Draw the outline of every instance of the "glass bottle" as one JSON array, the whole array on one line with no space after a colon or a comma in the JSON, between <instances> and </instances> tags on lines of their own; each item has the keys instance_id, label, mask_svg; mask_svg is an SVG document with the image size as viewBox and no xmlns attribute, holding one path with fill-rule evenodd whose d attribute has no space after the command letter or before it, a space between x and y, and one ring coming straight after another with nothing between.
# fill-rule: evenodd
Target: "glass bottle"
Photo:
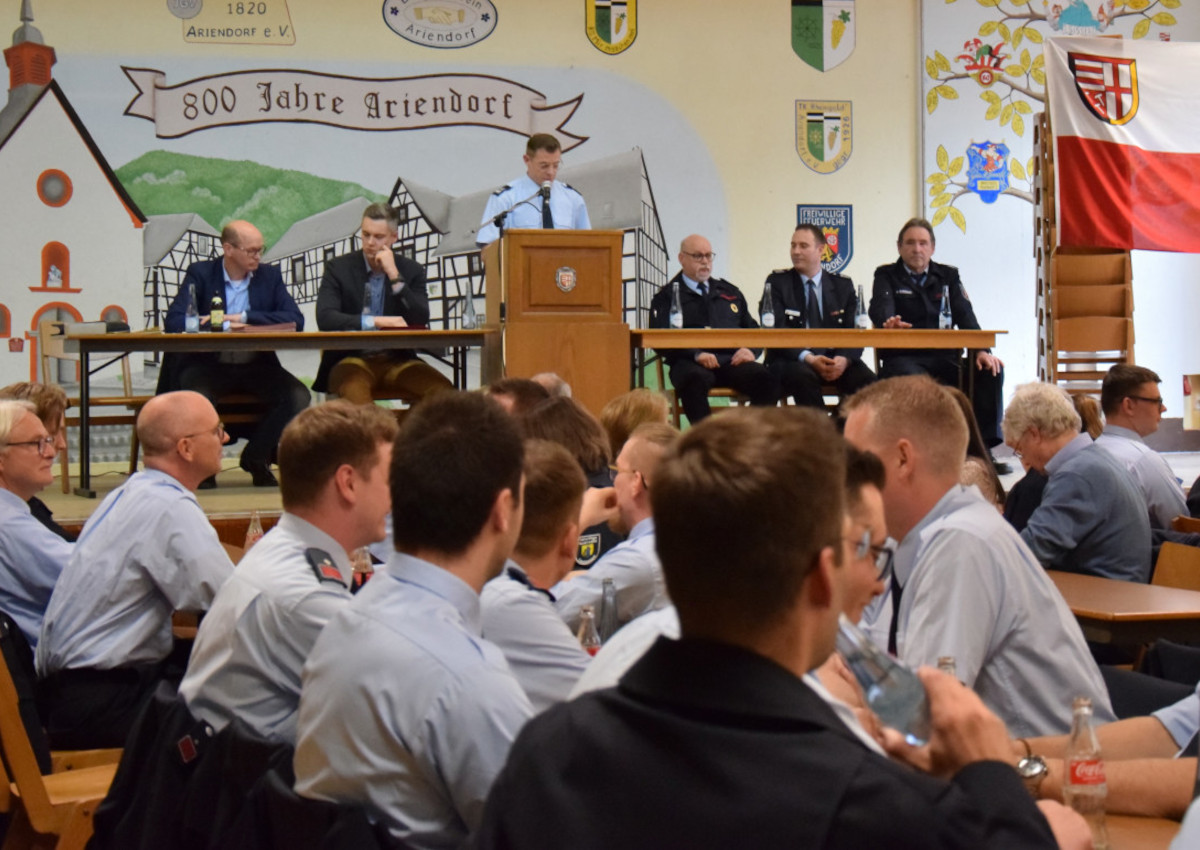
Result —
<instances>
[{"instance_id":1,"label":"glass bottle","mask_svg":"<svg viewBox=\"0 0 1200 850\"><path fill-rule=\"evenodd\" d=\"M878 647L843 614L839 616L838 634L836 639L837 649L861 686L868 705L884 725L902 732L910 744L919 747L928 741L930 733L930 721L928 700L923 686L915 674Z\"/></svg>"},{"instance_id":2,"label":"glass bottle","mask_svg":"<svg viewBox=\"0 0 1200 850\"><path fill-rule=\"evenodd\" d=\"M857 301L855 315L855 327L861 329L872 329L872 322L867 312L862 285L858 285L857 290Z\"/></svg>"},{"instance_id":3,"label":"glass bottle","mask_svg":"<svg viewBox=\"0 0 1200 850\"><path fill-rule=\"evenodd\" d=\"M677 279L672 285L672 301L669 314L669 324L670 328L677 329L683 328L683 315L681 303L680 284Z\"/></svg>"},{"instance_id":4,"label":"glass bottle","mask_svg":"<svg viewBox=\"0 0 1200 850\"><path fill-rule=\"evenodd\" d=\"M763 297L760 306L760 314L761 324L763 328L775 328L775 317L772 293L773 288L768 281L764 286Z\"/></svg>"},{"instance_id":5,"label":"glass bottle","mask_svg":"<svg viewBox=\"0 0 1200 850\"><path fill-rule=\"evenodd\" d=\"M585 605L581 607L580 618L580 624L576 635L582 647L589 655L594 656L599 651L602 642L597 628L594 609L592 605Z\"/></svg>"},{"instance_id":6,"label":"glass bottle","mask_svg":"<svg viewBox=\"0 0 1200 850\"><path fill-rule=\"evenodd\" d=\"M941 305L939 315L939 329L953 329L953 322L948 285L943 285L942 290Z\"/></svg>"},{"instance_id":7,"label":"glass bottle","mask_svg":"<svg viewBox=\"0 0 1200 850\"><path fill-rule=\"evenodd\" d=\"M598 630L601 641L605 642L619 629L617 600L614 579L605 577L602 582L602 591Z\"/></svg>"},{"instance_id":8,"label":"glass bottle","mask_svg":"<svg viewBox=\"0 0 1200 850\"><path fill-rule=\"evenodd\" d=\"M473 294L468 287L468 291L464 297L464 304L461 323L462 328L466 330L473 330L479 328L479 320L475 308Z\"/></svg>"},{"instance_id":9,"label":"glass bottle","mask_svg":"<svg viewBox=\"0 0 1200 850\"><path fill-rule=\"evenodd\" d=\"M374 566L369 547L364 546L354 550L350 555L352 571L352 592L357 592L373 576Z\"/></svg>"},{"instance_id":10,"label":"glass bottle","mask_svg":"<svg viewBox=\"0 0 1200 850\"><path fill-rule=\"evenodd\" d=\"M200 318L196 301L196 292L194 283L189 283L187 293L187 305L185 315L185 325L184 329L185 333L198 333L200 326Z\"/></svg>"},{"instance_id":11,"label":"glass bottle","mask_svg":"<svg viewBox=\"0 0 1200 850\"><path fill-rule=\"evenodd\" d=\"M211 300L210 309L210 332L223 332L224 317L224 302L223 298L219 292L214 292Z\"/></svg>"},{"instance_id":12,"label":"glass bottle","mask_svg":"<svg viewBox=\"0 0 1200 850\"><path fill-rule=\"evenodd\" d=\"M244 544L244 551L249 551L253 545L259 541L264 535L259 512L253 509L247 529Z\"/></svg>"},{"instance_id":13,"label":"glass bottle","mask_svg":"<svg viewBox=\"0 0 1200 850\"><path fill-rule=\"evenodd\" d=\"M956 660L954 656L940 656L937 661L937 669L954 677L957 679Z\"/></svg>"},{"instance_id":14,"label":"glass bottle","mask_svg":"<svg viewBox=\"0 0 1200 850\"><path fill-rule=\"evenodd\" d=\"M1105 821L1105 808L1107 793L1106 775L1100 748L1092 724L1093 709L1091 699L1081 696L1074 699L1073 706L1073 722L1066 753L1065 773L1062 790L1064 803L1083 816L1091 828L1094 847L1098 850L1105 850L1109 847Z\"/></svg>"}]
</instances>

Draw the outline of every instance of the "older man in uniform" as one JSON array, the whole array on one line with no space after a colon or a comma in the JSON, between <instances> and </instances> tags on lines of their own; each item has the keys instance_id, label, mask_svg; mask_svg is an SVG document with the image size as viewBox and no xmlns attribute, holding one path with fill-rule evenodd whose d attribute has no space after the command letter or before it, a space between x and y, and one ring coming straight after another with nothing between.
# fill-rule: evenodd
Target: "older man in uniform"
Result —
<instances>
[{"instance_id":1,"label":"older man in uniform","mask_svg":"<svg viewBox=\"0 0 1200 850\"><path fill-rule=\"evenodd\" d=\"M351 597L351 552L383 538L385 519L389 511L388 470L397 426L391 413L379 407L336 401L305 410L285 428L279 450L283 512L277 524L248 552L220 591L201 625L180 690L194 716L220 730L236 716L263 738L294 744L302 668L323 626Z\"/></svg>"},{"instance_id":2,"label":"older man in uniform","mask_svg":"<svg viewBox=\"0 0 1200 850\"><path fill-rule=\"evenodd\" d=\"M714 254L710 242L702 236L693 234L682 240L678 257L682 269L652 298L650 306L650 327L665 329L672 327L672 310L679 307L682 328L757 328L758 324L748 310L746 299L738 288L725 280L712 277ZM779 400L776 385L766 367L755 361L761 352L742 347L734 350L665 350L660 353L670 369L669 377L691 424L696 424L711 413L707 392L714 387L726 387L748 396L753 405L772 406Z\"/></svg>"},{"instance_id":3,"label":"older man in uniform","mask_svg":"<svg viewBox=\"0 0 1200 850\"><path fill-rule=\"evenodd\" d=\"M48 735L53 748L71 749L121 746L141 705L162 678L177 681L181 673L170 665L173 611L205 611L234 567L195 497L197 485L220 468L222 445L228 438L212 404L198 392L180 391L156 396L142 408L137 426L146 466L109 495L87 521L48 606L36 655Z\"/></svg>"},{"instance_id":4,"label":"older man in uniform","mask_svg":"<svg viewBox=\"0 0 1200 850\"><path fill-rule=\"evenodd\" d=\"M529 138L523 158L527 173L494 193L488 200L476 239L478 246L486 245L499 238L500 228L495 221L499 214L508 213L502 223L503 229L590 229L590 223L584 199L574 188L556 179L563 158L560 143L552 134L538 133Z\"/></svg>"}]
</instances>

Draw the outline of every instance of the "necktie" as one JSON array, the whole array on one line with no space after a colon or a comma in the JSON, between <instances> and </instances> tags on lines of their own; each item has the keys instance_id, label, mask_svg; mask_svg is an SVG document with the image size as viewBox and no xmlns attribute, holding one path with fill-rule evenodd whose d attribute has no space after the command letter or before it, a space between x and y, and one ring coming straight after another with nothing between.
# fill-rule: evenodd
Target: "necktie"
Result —
<instances>
[{"instance_id":1,"label":"necktie","mask_svg":"<svg viewBox=\"0 0 1200 850\"><path fill-rule=\"evenodd\" d=\"M820 307L817 300L815 282L811 279L806 282L807 290L807 301L806 305L807 321L808 328L817 328L821 327Z\"/></svg>"},{"instance_id":2,"label":"necktie","mask_svg":"<svg viewBox=\"0 0 1200 850\"><path fill-rule=\"evenodd\" d=\"M553 229L554 225L550 207L549 191L547 193L547 197L543 198L542 213L542 227L546 229Z\"/></svg>"},{"instance_id":3,"label":"necktie","mask_svg":"<svg viewBox=\"0 0 1200 850\"><path fill-rule=\"evenodd\" d=\"M899 583L894 568L890 576L892 619L889 627L888 644L888 652L895 656L897 652L897 635L899 610L903 588Z\"/></svg>"},{"instance_id":4,"label":"necktie","mask_svg":"<svg viewBox=\"0 0 1200 850\"><path fill-rule=\"evenodd\" d=\"M927 273L922 273L918 274L912 274L910 275L914 288L918 289L922 288L927 277Z\"/></svg>"},{"instance_id":5,"label":"necktie","mask_svg":"<svg viewBox=\"0 0 1200 850\"><path fill-rule=\"evenodd\" d=\"M698 282L698 288L699 294L703 297L707 295L708 287L706 282Z\"/></svg>"}]
</instances>

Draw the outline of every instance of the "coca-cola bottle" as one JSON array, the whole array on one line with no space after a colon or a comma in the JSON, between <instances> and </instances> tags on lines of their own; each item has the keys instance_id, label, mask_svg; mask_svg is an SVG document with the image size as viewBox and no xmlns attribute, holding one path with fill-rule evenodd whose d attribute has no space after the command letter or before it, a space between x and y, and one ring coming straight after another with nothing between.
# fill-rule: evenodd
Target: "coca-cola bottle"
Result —
<instances>
[{"instance_id":1,"label":"coca-cola bottle","mask_svg":"<svg viewBox=\"0 0 1200 850\"><path fill-rule=\"evenodd\" d=\"M1092 703L1090 697L1075 697L1073 704L1073 722L1066 754L1063 788L1063 798L1065 803L1085 818L1091 828L1094 847L1098 850L1105 850L1109 847L1105 821L1105 808L1107 789L1104 765L1099 744L1092 726Z\"/></svg>"},{"instance_id":2,"label":"coca-cola bottle","mask_svg":"<svg viewBox=\"0 0 1200 850\"><path fill-rule=\"evenodd\" d=\"M247 551L264 536L264 532L258 510L253 510L248 524L243 549Z\"/></svg>"},{"instance_id":3,"label":"coca-cola bottle","mask_svg":"<svg viewBox=\"0 0 1200 850\"><path fill-rule=\"evenodd\" d=\"M577 635L579 641L584 650L590 655L594 656L599 651L602 642L597 627L593 605L583 605L580 612L580 623Z\"/></svg>"}]
</instances>

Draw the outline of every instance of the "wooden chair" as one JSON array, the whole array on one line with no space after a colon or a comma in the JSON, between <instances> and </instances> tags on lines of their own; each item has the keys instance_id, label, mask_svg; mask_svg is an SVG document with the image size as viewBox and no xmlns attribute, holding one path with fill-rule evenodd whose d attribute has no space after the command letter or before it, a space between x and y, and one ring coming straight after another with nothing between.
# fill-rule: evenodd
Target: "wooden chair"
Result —
<instances>
[{"instance_id":1,"label":"wooden chair","mask_svg":"<svg viewBox=\"0 0 1200 850\"><path fill-rule=\"evenodd\" d=\"M656 356L654 360L659 389L668 399L671 422L676 429L681 428L681 418L684 414L681 401L673 388L668 389L666 382L662 356ZM744 406L749 404L749 397L728 388L714 387L707 392L710 399L726 399L728 404Z\"/></svg>"},{"instance_id":2,"label":"wooden chair","mask_svg":"<svg viewBox=\"0 0 1200 850\"><path fill-rule=\"evenodd\" d=\"M153 395L134 395L128 354L117 358L120 362L122 378L122 393L118 395L91 395L89 401L90 407L125 408L125 413L90 417L90 426L105 425L131 425L129 474L136 472L139 446L135 427L137 414L143 405L151 399ZM39 323L39 349L43 382L57 385L57 362L70 360L78 369L79 355L65 350L65 323L57 320L44 320ZM63 493L70 493L68 451L64 448L60 455L61 484ZM68 396L69 405L77 412L66 416L66 426L78 427L80 422L78 412L80 401L78 395ZM96 369L103 368L114 361L109 361Z\"/></svg>"},{"instance_id":3,"label":"wooden chair","mask_svg":"<svg viewBox=\"0 0 1200 850\"><path fill-rule=\"evenodd\" d=\"M1200 591L1200 547L1165 541L1161 546L1155 566L1151 583L1158 586Z\"/></svg>"},{"instance_id":4,"label":"wooden chair","mask_svg":"<svg viewBox=\"0 0 1200 850\"><path fill-rule=\"evenodd\" d=\"M1187 533L1200 533L1200 518L1195 518L1188 516L1177 516L1172 521L1171 528L1175 531Z\"/></svg>"},{"instance_id":5,"label":"wooden chair","mask_svg":"<svg viewBox=\"0 0 1200 850\"><path fill-rule=\"evenodd\" d=\"M107 792L116 770L116 763L83 767L42 776L20 714L17 691L7 663L0 662L0 745L12 782L5 782L4 798L15 811L4 844L4 849L55 847L61 850L83 849L92 833L92 815Z\"/></svg>"},{"instance_id":6,"label":"wooden chair","mask_svg":"<svg viewBox=\"0 0 1200 850\"><path fill-rule=\"evenodd\" d=\"M1113 364L1133 364L1134 332L1132 318L1092 316L1085 317L1057 319L1053 321L1052 347L1049 351L1049 373L1051 381L1074 393L1098 393L1103 379Z\"/></svg>"}]
</instances>

